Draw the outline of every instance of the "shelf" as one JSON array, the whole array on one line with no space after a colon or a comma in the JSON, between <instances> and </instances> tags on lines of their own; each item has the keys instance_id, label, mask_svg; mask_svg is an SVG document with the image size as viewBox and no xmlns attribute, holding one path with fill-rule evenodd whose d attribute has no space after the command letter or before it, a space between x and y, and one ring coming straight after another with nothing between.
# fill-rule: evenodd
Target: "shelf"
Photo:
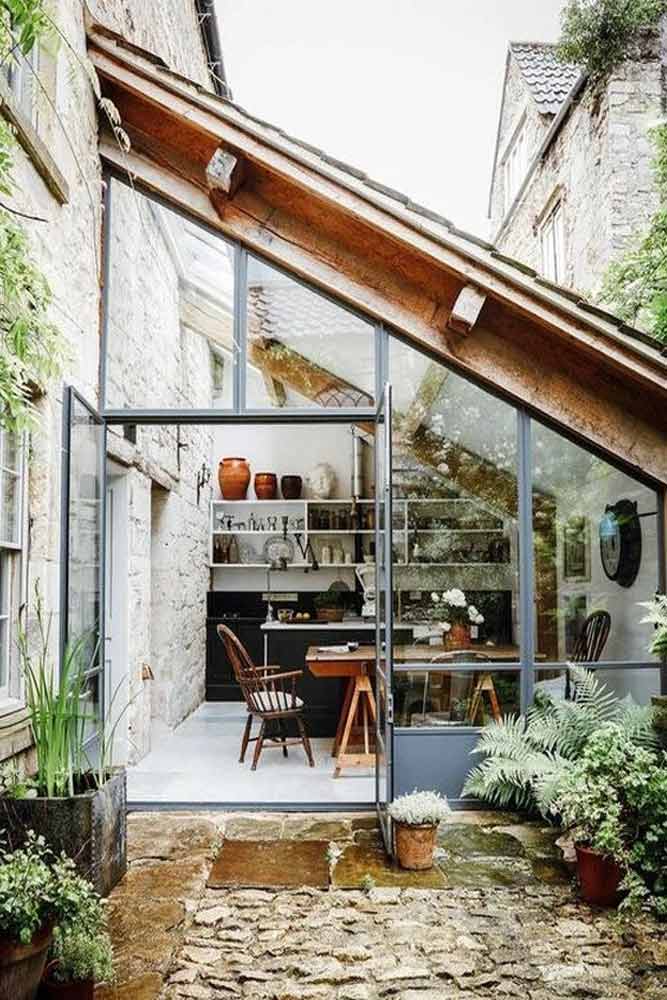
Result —
<instances>
[{"instance_id":1,"label":"shelf","mask_svg":"<svg viewBox=\"0 0 667 1000\"><path fill-rule=\"evenodd\" d=\"M353 570L357 567L370 564L356 563L329 563L325 564L318 561L319 570L313 570L311 563L289 563L285 570L272 568L269 563L220 563L210 562L209 567L214 568L237 569L261 569L265 571L270 569L272 573L277 574L294 569L299 570L308 569L314 572L331 569L344 569Z\"/></svg>"},{"instance_id":2,"label":"shelf","mask_svg":"<svg viewBox=\"0 0 667 1000\"><path fill-rule=\"evenodd\" d=\"M451 534L461 534L480 533L484 534L495 533L504 533L504 528L416 528L410 527L406 530L418 533Z\"/></svg>"}]
</instances>

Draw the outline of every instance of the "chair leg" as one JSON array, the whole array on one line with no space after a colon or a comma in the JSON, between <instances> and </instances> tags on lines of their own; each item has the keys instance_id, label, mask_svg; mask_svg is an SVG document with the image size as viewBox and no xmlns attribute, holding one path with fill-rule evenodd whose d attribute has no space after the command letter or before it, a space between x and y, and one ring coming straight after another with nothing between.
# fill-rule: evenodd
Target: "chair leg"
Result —
<instances>
[{"instance_id":1,"label":"chair leg","mask_svg":"<svg viewBox=\"0 0 667 1000\"><path fill-rule=\"evenodd\" d=\"M315 767L311 746L304 722L301 716L297 715L296 720L299 731L306 755L308 759L310 767Z\"/></svg>"},{"instance_id":2,"label":"chair leg","mask_svg":"<svg viewBox=\"0 0 667 1000\"><path fill-rule=\"evenodd\" d=\"M262 749L265 736L266 726L266 721L262 719L261 727L256 742L251 770L256 770Z\"/></svg>"},{"instance_id":3,"label":"chair leg","mask_svg":"<svg viewBox=\"0 0 667 1000\"><path fill-rule=\"evenodd\" d=\"M250 737L253 718L251 713L249 712L243 734L239 762L243 764Z\"/></svg>"},{"instance_id":4,"label":"chair leg","mask_svg":"<svg viewBox=\"0 0 667 1000\"><path fill-rule=\"evenodd\" d=\"M277 720L279 734L282 744L282 749L283 755L286 759L288 756L288 750L286 740L287 734L285 725L282 719Z\"/></svg>"}]
</instances>

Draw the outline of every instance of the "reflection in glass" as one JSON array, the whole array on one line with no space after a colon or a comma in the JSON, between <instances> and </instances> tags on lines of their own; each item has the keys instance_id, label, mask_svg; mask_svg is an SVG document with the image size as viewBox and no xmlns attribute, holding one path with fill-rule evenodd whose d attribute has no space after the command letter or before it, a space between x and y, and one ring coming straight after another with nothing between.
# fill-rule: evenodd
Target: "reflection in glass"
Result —
<instances>
[{"instance_id":1,"label":"reflection in glass","mask_svg":"<svg viewBox=\"0 0 667 1000\"><path fill-rule=\"evenodd\" d=\"M216 234L115 179L111 188L110 254L107 323L106 405L111 408L219 409L232 407L234 339L233 322L234 282L234 247Z\"/></svg>"},{"instance_id":2,"label":"reflection in glass","mask_svg":"<svg viewBox=\"0 0 667 1000\"><path fill-rule=\"evenodd\" d=\"M533 420L532 427L534 556L535 562L536 640L538 653L549 661L650 660L651 626L638 624L643 612L637 602L654 597L658 581L657 538L657 493L599 458ZM625 682L614 674L613 688Z\"/></svg>"},{"instance_id":3,"label":"reflection in glass","mask_svg":"<svg viewBox=\"0 0 667 1000\"><path fill-rule=\"evenodd\" d=\"M396 719L398 725L405 727L448 727L481 726L492 720L520 711L520 688L519 673L511 671L465 670L433 670L427 671L400 671L395 674L394 684L397 714Z\"/></svg>"},{"instance_id":4,"label":"reflection in glass","mask_svg":"<svg viewBox=\"0 0 667 1000\"><path fill-rule=\"evenodd\" d=\"M660 668L644 667L629 667L607 668L594 668L597 678L620 699L630 697L637 705L650 705L652 695L660 695ZM572 681L566 668L556 670L536 670L534 688L536 696L544 695L554 699L561 699L572 696Z\"/></svg>"},{"instance_id":5,"label":"reflection in glass","mask_svg":"<svg viewBox=\"0 0 667 1000\"><path fill-rule=\"evenodd\" d=\"M394 567L401 621L419 625L418 639L443 643L442 604L431 596L458 588L484 618L455 643L470 642L491 658L519 661L517 422L515 410L403 342L390 339L390 377L394 393L393 474L395 515L402 514L405 523L404 556Z\"/></svg>"},{"instance_id":6,"label":"reflection in glass","mask_svg":"<svg viewBox=\"0 0 667 1000\"><path fill-rule=\"evenodd\" d=\"M248 338L247 403L249 408L302 407L353 408L372 406L374 401L375 369L375 332L373 326L309 288L253 257L248 256L247 332Z\"/></svg>"},{"instance_id":7,"label":"reflection in glass","mask_svg":"<svg viewBox=\"0 0 667 1000\"><path fill-rule=\"evenodd\" d=\"M11 545L18 545L20 540L20 501L21 469L21 447L19 437L2 429L0 433L0 495L1 499L0 512L0 542Z\"/></svg>"}]
</instances>

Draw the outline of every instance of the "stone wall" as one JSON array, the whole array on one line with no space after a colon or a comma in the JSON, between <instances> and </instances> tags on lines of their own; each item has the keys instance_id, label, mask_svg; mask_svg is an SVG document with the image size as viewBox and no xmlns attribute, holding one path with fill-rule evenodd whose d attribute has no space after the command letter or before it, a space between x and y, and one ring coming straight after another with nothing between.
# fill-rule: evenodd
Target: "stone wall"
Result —
<instances>
[{"instance_id":1,"label":"stone wall","mask_svg":"<svg viewBox=\"0 0 667 1000\"><path fill-rule=\"evenodd\" d=\"M35 258L48 280L54 295L52 317L67 339L68 355L62 380L38 402L39 424L31 435L25 549L31 555L21 600L26 600L38 580L48 609L54 616L52 635L57 638L60 576L61 446L63 387L71 383L95 407L98 403L103 182L97 148L97 108L86 65L84 6L79 0L61 0L53 6L60 36L45 46L41 55L35 101L36 131L67 187L67 200L61 205L22 147L17 153L15 207L46 221L25 222ZM131 737L141 756L150 746L151 715L164 709L165 724L173 725L195 706L203 691L205 625L202 611L208 582L205 500L200 511L193 500L196 469L210 452L204 432L192 432L192 451L179 449L176 428L140 429L136 448L113 435L111 450L126 468L129 481L129 521L132 535L126 597L133 614L128 640ZM89 0L91 15L139 45L159 54L170 66L207 87L210 80L193 0ZM148 336L141 315L135 313L131 330L113 349L120 352L111 361L126 379L140 371L148 386L156 385L155 365L165 354L161 336L174 343L174 325L168 326L169 303L165 298L156 304L162 311ZM151 585L151 561L163 548L175 569L170 600L171 635L158 663L151 662L155 649L150 633L155 600ZM184 379L164 396L163 406L187 405L188 392L183 390L199 360L176 324L178 356L171 360ZM151 540L151 486L155 479L169 488L170 519L163 536ZM156 698L142 675L147 663L157 678ZM179 518L187 523L187 538L178 536ZM163 676L163 656L168 665Z\"/></svg>"},{"instance_id":2,"label":"stone wall","mask_svg":"<svg viewBox=\"0 0 667 1000\"><path fill-rule=\"evenodd\" d=\"M643 38L632 59L618 68L602 89L586 86L536 169L520 201L508 219L503 222L502 179L494 187L491 213L493 238L503 252L541 271L539 228L550 208L560 199L563 207L566 272L563 283L593 297L598 293L606 267L642 229L658 203L651 168L654 153L648 133L661 117L663 101L663 38L656 32ZM506 102L501 123L501 151L509 122L516 119L526 99L531 106L528 122L539 116L521 81L519 71L512 60L506 93ZM539 145L540 131L533 128L534 155Z\"/></svg>"}]
</instances>

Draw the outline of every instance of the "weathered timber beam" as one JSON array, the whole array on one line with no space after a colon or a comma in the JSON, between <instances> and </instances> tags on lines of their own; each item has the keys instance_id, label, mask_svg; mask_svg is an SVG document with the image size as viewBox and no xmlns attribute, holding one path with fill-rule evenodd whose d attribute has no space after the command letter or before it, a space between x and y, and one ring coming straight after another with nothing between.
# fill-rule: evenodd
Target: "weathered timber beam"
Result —
<instances>
[{"instance_id":1,"label":"weathered timber beam","mask_svg":"<svg viewBox=\"0 0 667 1000\"><path fill-rule=\"evenodd\" d=\"M286 391L284 383L275 378L265 371L262 371L262 378L269 398L273 406L277 408L281 408L285 407L287 399L286 395Z\"/></svg>"},{"instance_id":2,"label":"weathered timber beam","mask_svg":"<svg viewBox=\"0 0 667 1000\"><path fill-rule=\"evenodd\" d=\"M352 398L361 399L361 405L372 406L374 401L368 393L337 375L326 370L296 351L277 340L260 337L250 337L248 344L248 358L264 375L288 386L304 397L314 401L334 393L347 394Z\"/></svg>"},{"instance_id":3,"label":"weathered timber beam","mask_svg":"<svg viewBox=\"0 0 667 1000\"><path fill-rule=\"evenodd\" d=\"M220 147L214 153L206 168L206 178L210 196L214 206L220 215L223 215L228 201L232 198L243 182L245 174L244 164L242 159Z\"/></svg>"},{"instance_id":4,"label":"weathered timber beam","mask_svg":"<svg viewBox=\"0 0 667 1000\"><path fill-rule=\"evenodd\" d=\"M486 294L473 285L466 285L459 294L449 316L448 325L454 332L465 335L469 334L477 322L482 309L486 301Z\"/></svg>"}]
</instances>

